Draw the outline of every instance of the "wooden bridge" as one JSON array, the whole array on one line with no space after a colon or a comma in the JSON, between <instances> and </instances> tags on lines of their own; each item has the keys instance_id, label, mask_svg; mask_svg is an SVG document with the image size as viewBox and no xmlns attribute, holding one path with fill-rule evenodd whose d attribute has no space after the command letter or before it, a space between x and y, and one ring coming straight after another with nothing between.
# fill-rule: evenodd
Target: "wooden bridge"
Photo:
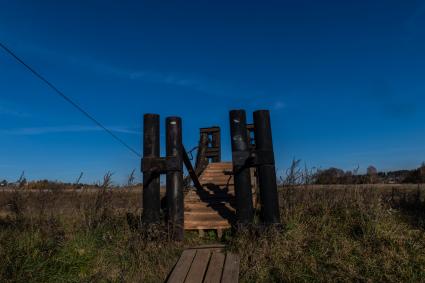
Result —
<instances>
[{"instance_id":1,"label":"wooden bridge","mask_svg":"<svg viewBox=\"0 0 425 283\"><path fill-rule=\"evenodd\" d=\"M216 230L220 238L224 229L234 227L239 228L253 224L257 197L257 186L261 194L261 218L267 224L276 224L280 222L274 157L269 112L265 110L254 111L254 124L246 124L246 115L244 110L233 110L229 112L232 152L232 162L221 162L220 127L201 128L197 155L194 167L191 161L182 141L182 122L180 117L166 117L166 157L160 157L160 139L159 115L147 113L144 117L143 152L142 168L143 174L143 222L147 224L159 223L161 219L160 208L160 174L166 174L166 220L172 236L176 241L182 241L186 230L198 230L202 235L204 230ZM238 282L239 256L230 253L226 255L221 250L200 248L184 251L169 277L168 282ZM189 175L183 178L183 164L187 169Z\"/></svg>"},{"instance_id":2,"label":"wooden bridge","mask_svg":"<svg viewBox=\"0 0 425 283\"><path fill-rule=\"evenodd\" d=\"M221 282L226 283L234 283L238 282L239 272L239 256L230 252L225 253L223 245L210 245L191 248L184 251L167 279L167 283L217 283Z\"/></svg>"},{"instance_id":3,"label":"wooden bridge","mask_svg":"<svg viewBox=\"0 0 425 283\"><path fill-rule=\"evenodd\" d=\"M216 230L220 238L223 230L231 227L235 222L235 194L232 162L218 162L216 163L209 163L205 169L201 174L199 179L202 189L192 189L185 195L184 202L184 230L199 230L201 235L203 230ZM255 204L256 196L256 184L255 171L253 168L251 171L252 177L253 201Z\"/></svg>"}]
</instances>

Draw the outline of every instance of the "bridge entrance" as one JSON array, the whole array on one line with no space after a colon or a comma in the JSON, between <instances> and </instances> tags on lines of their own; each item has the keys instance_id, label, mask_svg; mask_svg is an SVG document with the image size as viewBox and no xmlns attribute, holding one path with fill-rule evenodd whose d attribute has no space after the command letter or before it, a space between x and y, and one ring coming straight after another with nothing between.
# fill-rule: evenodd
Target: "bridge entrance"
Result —
<instances>
[{"instance_id":1,"label":"bridge entrance","mask_svg":"<svg viewBox=\"0 0 425 283\"><path fill-rule=\"evenodd\" d=\"M177 117L167 117L166 122L166 157L159 157L159 116L154 114L145 114L144 119L144 156L142 161L143 181L143 222L151 224L160 222L160 211L159 174L166 174L166 219L176 240L182 240L185 230L216 230L220 237L223 229L240 227L253 224L255 211L260 211L261 220L266 224L276 224L280 223L274 158L269 111L265 110L254 111L254 124L246 124L246 115L244 110L232 110L229 116L230 121L232 152L232 161L221 161L221 130L217 126L199 129L199 140L194 166L182 142L181 119ZM183 177L183 165L187 168L188 176Z\"/></svg>"}]
</instances>

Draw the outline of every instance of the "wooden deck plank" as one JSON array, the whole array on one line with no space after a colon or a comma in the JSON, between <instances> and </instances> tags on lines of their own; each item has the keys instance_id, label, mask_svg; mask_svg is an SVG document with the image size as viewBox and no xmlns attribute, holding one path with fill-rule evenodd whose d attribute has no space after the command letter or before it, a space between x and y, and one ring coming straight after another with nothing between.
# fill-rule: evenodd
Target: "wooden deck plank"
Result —
<instances>
[{"instance_id":1,"label":"wooden deck plank","mask_svg":"<svg viewBox=\"0 0 425 283\"><path fill-rule=\"evenodd\" d=\"M233 208L230 204L226 205L221 202L218 202L211 204L201 202L197 202L199 203L187 204L185 206L185 213L191 212L194 211L200 211L201 213L208 210L209 212L211 209L216 210L223 210L225 209L230 211L234 213L235 211L234 206Z\"/></svg>"},{"instance_id":2,"label":"wooden deck plank","mask_svg":"<svg viewBox=\"0 0 425 283\"><path fill-rule=\"evenodd\" d=\"M185 218L191 220L189 219L198 220L204 220L207 216L208 218L209 219L217 219L230 218L234 217L235 213L225 211L221 212L214 210L215 209L208 210L202 209L204 210L190 211L185 212Z\"/></svg>"},{"instance_id":3,"label":"wooden deck plank","mask_svg":"<svg viewBox=\"0 0 425 283\"><path fill-rule=\"evenodd\" d=\"M207 272L205 276L204 283L219 283L221 279L225 258L225 254L223 253L218 252L214 252L211 257L210 264L209 264Z\"/></svg>"},{"instance_id":4,"label":"wooden deck plank","mask_svg":"<svg viewBox=\"0 0 425 283\"><path fill-rule=\"evenodd\" d=\"M212 244L189 248L184 251L171 273L167 281L171 283L200 283L204 282L209 283L219 283L217 282L231 283L238 282L239 276L239 268L240 260L238 255L232 253L228 253L226 255L224 250L225 246L221 244Z\"/></svg>"},{"instance_id":5,"label":"wooden deck plank","mask_svg":"<svg viewBox=\"0 0 425 283\"><path fill-rule=\"evenodd\" d=\"M200 224L184 226L185 230L191 231L208 230L213 230L222 229L220 230L230 229L232 226L230 224L226 223L227 224L221 223L217 224L212 224L204 225Z\"/></svg>"},{"instance_id":6,"label":"wooden deck plank","mask_svg":"<svg viewBox=\"0 0 425 283\"><path fill-rule=\"evenodd\" d=\"M225 247L225 245L223 244L207 244L198 246L190 247L187 249L219 249L217 248L221 249L224 249Z\"/></svg>"},{"instance_id":7,"label":"wooden deck plank","mask_svg":"<svg viewBox=\"0 0 425 283\"><path fill-rule=\"evenodd\" d=\"M198 201L199 202L187 202L184 204L185 210L186 208L188 212L189 211L192 209L200 209L198 210L206 209L210 210L210 208L226 208L230 210L234 211L234 208L228 203L219 201L210 203Z\"/></svg>"},{"instance_id":8,"label":"wooden deck plank","mask_svg":"<svg viewBox=\"0 0 425 283\"><path fill-rule=\"evenodd\" d=\"M202 283L209 261L211 252L207 249L198 249L200 250L196 250L196 254L185 281L185 283Z\"/></svg>"},{"instance_id":9,"label":"wooden deck plank","mask_svg":"<svg viewBox=\"0 0 425 283\"><path fill-rule=\"evenodd\" d=\"M214 213L192 213L194 212L185 215L188 216L185 220L192 221L203 221L207 222L209 221L224 220L228 221L235 217L235 213L230 212L226 211L223 211L222 214ZM223 218L223 214L225 217L227 218Z\"/></svg>"},{"instance_id":10,"label":"wooden deck plank","mask_svg":"<svg viewBox=\"0 0 425 283\"><path fill-rule=\"evenodd\" d=\"M238 282L239 278L239 266L240 260L238 255L228 252L226 256L225 264L224 265L222 279L221 283L234 283Z\"/></svg>"},{"instance_id":11,"label":"wooden deck plank","mask_svg":"<svg viewBox=\"0 0 425 283\"><path fill-rule=\"evenodd\" d=\"M189 230L214 229L223 229L230 228L235 218L235 192L232 173L233 167L232 162L222 162L218 163L210 163L198 179L203 185L203 190L191 190L185 195L184 204L184 210L185 222L184 229ZM255 186L253 186L253 201L255 206L256 201L255 192ZM252 178L253 182L256 179Z\"/></svg>"},{"instance_id":12,"label":"wooden deck plank","mask_svg":"<svg viewBox=\"0 0 425 283\"><path fill-rule=\"evenodd\" d=\"M189 222L183 227L187 230L197 230L204 229L202 230L217 229L226 229L231 228L231 223L225 220L221 220L223 221L213 221L209 222L195 221Z\"/></svg>"},{"instance_id":13,"label":"wooden deck plank","mask_svg":"<svg viewBox=\"0 0 425 283\"><path fill-rule=\"evenodd\" d=\"M185 280L188 272L191 266L196 253L196 250L184 250L179 260L175 266L167 282L172 283L183 283Z\"/></svg>"}]
</instances>

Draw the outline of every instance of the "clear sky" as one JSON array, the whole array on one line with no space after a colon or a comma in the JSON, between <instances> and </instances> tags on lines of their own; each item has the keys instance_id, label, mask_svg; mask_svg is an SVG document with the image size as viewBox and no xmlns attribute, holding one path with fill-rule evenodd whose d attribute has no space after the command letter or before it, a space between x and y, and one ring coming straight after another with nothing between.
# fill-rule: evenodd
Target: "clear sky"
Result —
<instances>
[{"instance_id":1,"label":"clear sky","mask_svg":"<svg viewBox=\"0 0 425 283\"><path fill-rule=\"evenodd\" d=\"M252 120L252 110L271 109L274 143L279 176L288 166L292 158L300 158L310 167L337 167L347 170L375 165L379 170L386 170L417 167L425 158L425 1L317 1L103 1L36 1L0 0L0 40L134 148L141 150L142 115L149 112L161 114L162 132L166 115L177 115L183 118L184 143L187 148L195 146L198 140L198 128L214 125L221 126L223 133L223 159L230 160L229 109L247 109L248 120ZM0 179L16 180L24 169L28 179L55 179L73 182L83 170L83 182L98 181L107 170L112 171L116 182L122 182L133 169L140 170L140 160L66 103L8 55L0 49Z\"/></svg>"}]
</instances>

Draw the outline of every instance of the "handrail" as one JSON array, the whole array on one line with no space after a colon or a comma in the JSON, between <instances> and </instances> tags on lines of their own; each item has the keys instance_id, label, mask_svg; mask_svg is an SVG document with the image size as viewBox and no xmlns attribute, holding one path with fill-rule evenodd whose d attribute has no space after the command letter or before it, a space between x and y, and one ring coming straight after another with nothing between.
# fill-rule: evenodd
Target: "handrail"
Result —
<instances>
[{"instance_id":1,"label":"handrail","mask_svg":"<svg viewBox=\"0 0 425 283\"><path fill-rule=\"evenodd\" d=\"M203 189L202 188L202 186L200 183L197 175L192 165L187 152L183 145L182 147L183 147L182 151L183 155L183 160L184 164L188 171L189 175L193 182L195 187L199 190Z\"/></svg>"}]
</instances>

